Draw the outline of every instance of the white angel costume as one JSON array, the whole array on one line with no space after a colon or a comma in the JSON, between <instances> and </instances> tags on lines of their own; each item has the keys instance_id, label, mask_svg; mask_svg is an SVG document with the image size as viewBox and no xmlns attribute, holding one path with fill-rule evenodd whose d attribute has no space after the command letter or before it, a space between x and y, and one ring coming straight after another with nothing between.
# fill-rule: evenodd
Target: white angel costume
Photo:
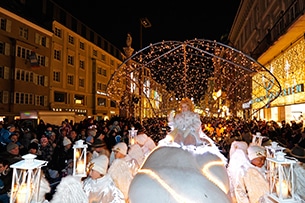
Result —
<instances>
[{"instance_id":1,"label":"white angel costume","mask_svg":"<svg viewBox=\"0 0 305 203\"><path fill-rule=\"evenodd\" d=\"M122 192L117 188L114 182L109 174L107 174L100 178L94 180L90 177L84 180L83 184L83 188L85 192L89 199L89 203L105 203L103 202L112 203L125 203L124 196Z\"/></svg>"},{"instance_id":2,"label":"white angel costume","mask_svg":"<svg viewBox=\"0 0 305 203\"><path fill-rule=\"evenodd\" d=\"M233 193L232 198L238 203L251 203L264 202L264 199L269 187L268 183L264 175L265 169L264 167L260 168L253 166L245 153L244 149L236 149L229 161L228 168L228 173L231 183L231 189Z\"/></svg>"},{"instance_id":3,"label":"white angel costume","mask_svg":"<svg viewBox=\"0 0 305 203\"><path fill-rule=\"evenodd\" d=\"M136 143L134 144L129 146L128 154L131 159L135 159L138 165L141 166L145 159L145 156L143 151L140 145Z\"/></svg>"},{"instance_id":4,"label":"white angel costume","mask_svg":"<svg viewBox=\"0 0 305 203\"><path fill-rule=\"evenodd\" d=\"M204 144L201 138L204 139L209 143L207 144L212 144L214 143L208 136L203 133L201 123L202 125L199 114L195 113L191 111L186 111L180 113L175 116L171 113L168 120L168 126L172 128L171 129L173 133L174 138L179 138L173 141L178 142L178 144L185 144L183 140L185 140L190 134L195 139L195 143L193 144L196 146ZM182 136L182 140L180 140L181 138Z\"/></svg>"},{"instance_id":5,"label":"white angel costume","mask_svg":"<svg viewBox=\"0 0 305 203\"><path fill-rule=\"evenodd\" d=\"M125 199L129 198L128 197L128 190L131 182L133 178L133 173L126 160L124 159L126 158L118 158L113 161L108 170L108 173L112 178L115 184L121 191L124 195Z\"/></svg>"},{"instance_id":6,"label":"white angel costume","mask_svg":"<svg viewBox=\"0 0 305 203\"><path fill-rule=\"evenodd\" d=\"M295 165L294 172L296 184L296 189L295 193L297 196L299 202L301 203L305 203L305 168L304 164L298 163Z\"/></svg>"},{"instance_id":7,"label":"white angel costume","mask_svg":"<svg viewBox=\"0 0 305 203\"><path fill-rule=\"evenodd\" d=\"M138 143L140 145L145 157L148 156L148 155L156 146L155 142L153 141L151 137L147 136L148 135L144 133L140 133L136 136L135 137L136 143Z\"/></svg>"},{"instance_id":8,"label":"white angel costume","mask_svg":"<svg viewBox=\"0 0 305 203\"><path fill-rule=\"evenodd\" d=\"M83 186L80 180L73 176L69 175L61 179L61 183L57 186L56 191L56 192L53 196L52 201L51 199L50 203L88 203L88 198L83 190Z\"/></svg>"}]
</instances>

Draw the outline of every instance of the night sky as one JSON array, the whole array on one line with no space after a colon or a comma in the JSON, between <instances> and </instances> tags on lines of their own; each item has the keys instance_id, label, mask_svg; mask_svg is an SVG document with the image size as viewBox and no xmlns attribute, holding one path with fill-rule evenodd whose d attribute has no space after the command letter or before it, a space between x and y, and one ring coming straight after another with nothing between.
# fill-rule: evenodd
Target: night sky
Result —
<instances>
[{"instance_id":1,"label":"night sky","mask_svg":"<svg viewBox=\"0 0 305 203\"><path fill-rule=\"evenodd\" d=\"M142 27L142 48L146 47L151 43L153 44L164 40L175 41L182 41L196 39L206 39L220 41L222 36L229 33L239 6L240 0L224 0L192 1L186 1L182 3L175 1L164 1L160 3L153 1L138 2L134 1L122 1L80 0L53 0L78 19L94 30L111 43L121 50L126 44L127 33L130 33L133 39L132 46L136 51L140 49L140 18L147 18L150 22L152 26L149 28Z\"/></svg>"}]
</instances>

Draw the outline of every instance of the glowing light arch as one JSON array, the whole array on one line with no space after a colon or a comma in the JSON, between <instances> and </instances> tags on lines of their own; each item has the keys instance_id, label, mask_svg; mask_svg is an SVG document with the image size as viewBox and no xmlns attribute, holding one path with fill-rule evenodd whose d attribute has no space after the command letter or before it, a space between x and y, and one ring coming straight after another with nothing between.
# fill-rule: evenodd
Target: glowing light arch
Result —
<instances>
[{"instance_id":1,"label":"glowing light arch","mask_svg":"<svg viewBox=\"0 0 305 203\"><path fill-rule=\"evenodd\" d=\"M213 78L214 84L213 91L218 91L220 88L228 93L226 99L230 99L234 96L237 101L244 103L248 102L255 103L255 109L258 110L267 106L279 96L281 91L281 86L276 77L266 68L258 62L249 56L234 48L218 42L204 39L196 39L184 41L162 41L148 46L135 53L124 61L115 71L112 75L107 85L106 92L110 97L119 102L126 93L126 88L122 86L121 79L126 78L128 83L133 82L139 90L142 89L141 94L146 96L143 90L143 79L141 80L139 76L131 80L130 75L132 72L135 76L143 67L150 70L151 74L151 79L155 81L169 92L174 92L177 98L187 97L192 98L197 102L204 99L208 94L212 94L212 92L208 92L209 88L208 80Z\"/></svg>"}]
</instances>

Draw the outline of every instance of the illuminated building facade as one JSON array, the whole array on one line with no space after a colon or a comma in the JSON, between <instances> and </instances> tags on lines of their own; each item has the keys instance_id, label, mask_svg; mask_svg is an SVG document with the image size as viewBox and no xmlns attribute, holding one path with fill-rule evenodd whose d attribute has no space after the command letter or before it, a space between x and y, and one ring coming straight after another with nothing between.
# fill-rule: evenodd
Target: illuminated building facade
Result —
<instances>
[{"instance_id":1,"label":"illuminated building facade","mask_svg":"<svg viewBox=\"0 0 305 203\"><path fill-rule=\"evenodd\" d=\"M304 70L304 41L305 19L304 10L305 12L305 3L301 0L285 1L287 0L271 1L261 1L257 0L253 1L246 0L241 2L238 12L236 16L228 38L231 45L247 54L255 59L269 70L276 78L280 82L281 88L280 96L263 109L257 108L261 101L270 99L273 95L266 95L266 89L272 89L273 85L272 81L267 82L266 78L259 76L253 76L256 80L259 79L263 85L259 87L252 83L252 94L261 94L261 97L254 100L250 97L246 98L241 109L241 113L250 112L251 115L263 120L273 120L278 122L285 120L288 122L292 120L300 120L304 116L305 108L304 86L305 78L302 74Z\"/></svg>"},{"instance_id":2,"label":"illuminated building facade","mask_svg":"<svg viewBox=\"0 0 305 203\"><path fill-rule=\"evenodd\" d=\"M1 1L0 18L1 22L0 37L0 104L0 120L6 119L10 122L18 118L21 112L34 110L39 111L60 112L75 113L75 121L78 122L86 117L93 117L98 120L108 118L119 114L119 109L117 101L110 99L104 90L112 73L123 61L121 52L109 42L51 1L45 0L37 2L16 0L13 4L11 1ZM123 79L120 83L124 83Z\"/></svg>"}]
</instances>

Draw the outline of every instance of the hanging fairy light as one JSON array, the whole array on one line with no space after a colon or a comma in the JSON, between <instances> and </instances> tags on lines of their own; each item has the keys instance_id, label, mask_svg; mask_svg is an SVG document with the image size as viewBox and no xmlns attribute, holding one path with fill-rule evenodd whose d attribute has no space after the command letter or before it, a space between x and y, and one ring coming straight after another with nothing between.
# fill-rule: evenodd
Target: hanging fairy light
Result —
<instances>
[{"instance_id":1,"label":"hanging fairy light","mask_svg":"<svg viewBox=\"0 0 305 203\"><path fill-rule=\"evenodd\" d=\"M131 79L129 76L133 71L135 77L132 81L135 86L135 94L139 93L142 81L138 79L137 72L143 69L149 70L149 76L151 83L151 91L156 89L155 83L160 85L165 92L174 92L176 98L180 99L184 97L194 98L194 102L197 103L201 100L206 100L207 105L201 108L208 108L213 111L212 105L213 93L221 89L227 95L223 100L246 101L244 102L254 101L255 108L260 108L266 105L277 97L281 89L279 83L274 78L270 71L254 60L241 52L231 47L218 42L204 39L195 39L184 41L164 41L147 46L134 54L128 61L124 61L116 70L107 84L106 92L109 97L120 100L128 88L125 90L121 88L122 78ZM233 101L228 108L233 111L239 108ZM148 103L154 103L154 98L149 97L145 98ZM265 84L272 84L272 88L265 90ZM209 82L210 78L218 78L211 85ZM266 94L274 96L271 99L263 97ZM163 98L165 94L161 93L159 98ZM258 92L251 92L253 87ZM262 74L264 77L264 84L262 81ZM128 62L130 65L124 65ZM166 99L161 100L166 102Z\"/></svg>"},{"instance_id":2,"label":"hanging fairy light","mask_svg":"<svg viewBox=\"0 0 305 203\"><path fill-rule=\"evenodd\" d=\"M87 175L86 165L87 159L87 149L88 145L86 144L84 144L84 140L77 140L73 146L74 151L73 164L73 176L84 177L88 176Z\"/></svg>"},{"instance_id":3,"label":"hanging fairy light","mask_svg":"<svg viewBox=\"0 0 305 203\"><path fill-rule=\"evenodd\" d=\"M25 160L22 160L12 165L9 167L13 168L13 174L12 179L11 190L10 203L23 203L38 202L40 182L41 180L41 168L47 164L47 161L37 160L36 155L28 154L21 157Z\"/></svg>"},{"instance_id":4,"label":"hanging fairy light","mask_svg":"<svg viewBox=\"0 0 305 203\"><path fill-rule=\"evenodd\" d=\"M294 169L294 165L296 164L296 160L292 159L285 158L285 153L280 151L275 153L275 157L273 158L267 158L267 162L269 170L268 173L269 188L268 197L274 200L279 203L283 203L287 202L292 203L296 203L295 190L295 184L293 171Z\"/></svg>"}]
</instances>

